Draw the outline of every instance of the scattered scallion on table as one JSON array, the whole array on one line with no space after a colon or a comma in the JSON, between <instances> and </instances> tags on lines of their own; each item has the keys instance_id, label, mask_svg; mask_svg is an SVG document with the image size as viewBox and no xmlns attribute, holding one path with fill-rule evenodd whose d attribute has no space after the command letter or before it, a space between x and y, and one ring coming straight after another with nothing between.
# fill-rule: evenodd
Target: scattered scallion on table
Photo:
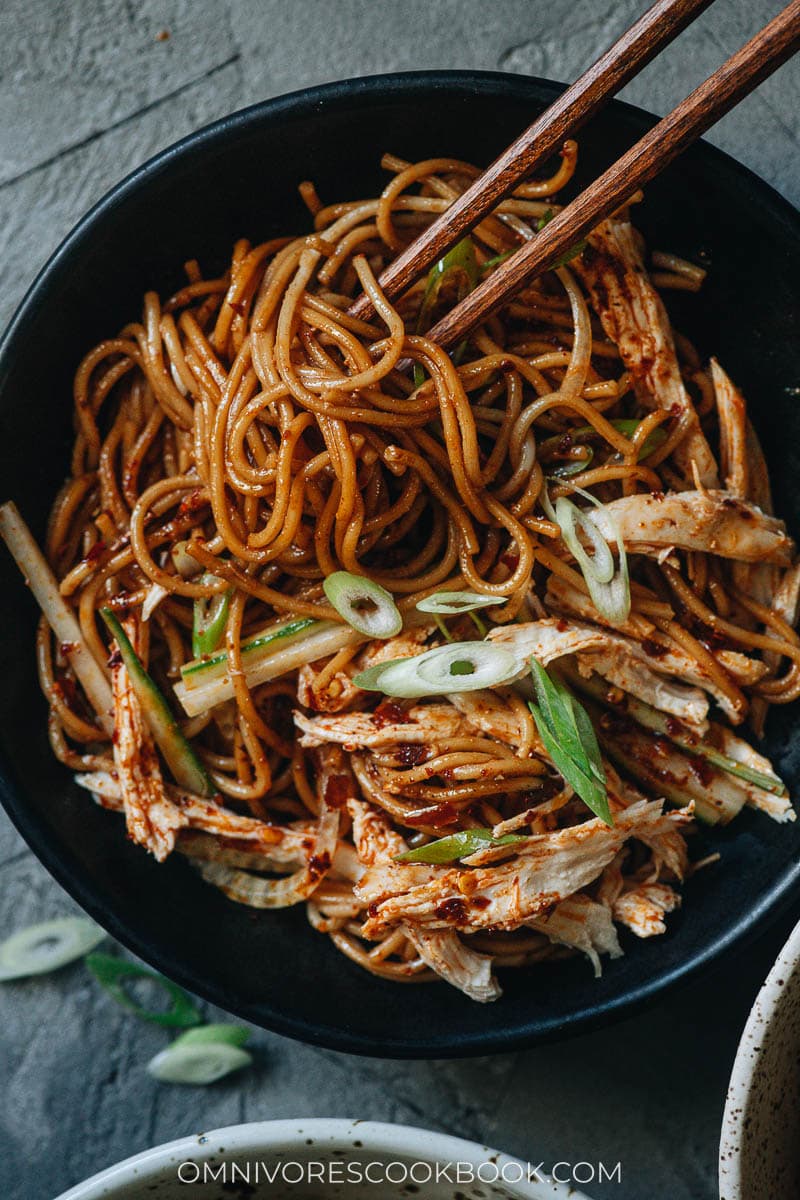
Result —
<instances>
[{"instance_id":1,"label":"scattered scallion on table","mask_svg":"<svg viewBox=\"0 0 800 1200\"><path fill-rule=\"evenodd\" d=\"M201 1024L202 1018L192 999L176 984L170 980L137 964L108 954L92 953L87 956L86 963L97 980L118 1003L144 1020L167 1027L186 1028ZM160 989L171 1002L167 1009L147 1009L135 1000L128 989L131 983L143 981Z\"/></svg>"},{"instance_id":2,"label":"scattered scallion on table","mask_svg":"<svg viewBox=\"0 0 800 1200\"><path fill-rule=\"evenodd\" d=\"M52 972L83 957L98 946L106 937L105 931L88 918L66 917L32 925L13 934L0 945L0 981L9 981Z\"/></svg>"},{"instance_id":3,"label":"scattered scallion on table","mask_svg":"<svg viewBox=\"0 0 800 1200\"><path fill-rule=\"evenodd\" d=\"M162 1082L187 1085L209 1085L236 1071L251 1065L253 1061L252 1055L242 1048L249 1037L249 1030L242 1026L219 1024L213 1024L192 1029L181 1035L169 1046L154 1056L147 1065L149 1075Z\"/></svg>"}]
</instances>

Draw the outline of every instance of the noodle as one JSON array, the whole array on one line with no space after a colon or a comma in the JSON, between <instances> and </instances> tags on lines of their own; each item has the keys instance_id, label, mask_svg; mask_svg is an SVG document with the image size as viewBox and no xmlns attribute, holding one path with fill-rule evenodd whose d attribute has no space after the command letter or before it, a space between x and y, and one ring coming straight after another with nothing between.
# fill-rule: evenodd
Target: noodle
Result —
<instances>
[{"instance_id":1,"label":"noodle","mask_svg":"<svg viewBox=\"0 0 800 1200\"><path fill-rule=\"evenodd\" d=\"M493 998L474 981L486 956L512 967L582 949L596 960L601 940L614 947L622 893L652 914L654 884L671 889L686 869L683 833L697 789L687 784L685 813L609 851L591 878L495 927L462 914L479 880L515 861L512 844L479 853L472 865L414 866L410 889L458 876L456 892L427 924L409 912L381 923L393 889L375 882L405 850L451 834L494 826L496 837L560 838L592 817L549 758L523 692L514 687L420 702L381 700L352 682L359 670L442 643L475 638L475 625L503 645L542 622L562 634L586 628L618 639L601 650L566 652L566 678L598 680L619 699L660 673L695 699L705 688L733 722L800 696L800 647L788 560L744 553L741 561L692 542L630 539L630 613L607 620L551 508L589 493L600 510L668 494L716 504L715 461L695 454L733 414L685 338L675 339L642 267L638 308L624 292L632 262L620 260L600 227L582 255L529 284L451 357L424 336L432 321L425 280L391 303L379 287L380 270L475 179L479 169L449 157L411 163L386 155L391 180L378 198L328 205L308 181L299 188L315 224L312 234L235 245L228 270L206 279L197 261L186 265L187 284L164 301L148 291L141 318L88 353L75 374L72 473L51 510L46 554L90 652L105 671L109 649L97 613L104 605L123 615L144 664L179 717L219 796L203 804L164 784L177 828L170 841L233 900L265 908L305 901L311 924L363 969L397 982L445 977L479 999ZM128 809L114 770L119 750L99 728L62 647L42 620L37 637L37 660L54 752L107 807ZM525 183L470 235L478 273L532 235L575 170L578 147L569 141L551 178ZM337 570L368 577L396 596L406 628L386 644L350 634L321 586ZM329 626L342 633L321 659L278 649L290 667L252 674L250 641L305 618L319 638ZM617 824L658 788L650 776L625 774L626 735L599 717L611 808ZM224 605L219 641L206 658L209 706L187 721L177 701L191 684L195 612ZM468 612L435 624L416 604L436 590L477 592L489 605L474 623ZM655 252L653 283L696 291L705 271L666 252ZM662 359L660 383L625 323L643 319ZM374 308L368 322L348 316L347 306L363 290ZM743 455L755 436L743 426L719 441ZM259 847L246 821L285 840ZM785 604L772 612L767 596L784 581ZM439 310L457 294L443 271ZM760 788L725 778L752 802ZM745 762L742 740L724 753ZM754 529L767 516L748 509ZM625 547L609 537L612 559Z\"/></svg>"}]
</instances>

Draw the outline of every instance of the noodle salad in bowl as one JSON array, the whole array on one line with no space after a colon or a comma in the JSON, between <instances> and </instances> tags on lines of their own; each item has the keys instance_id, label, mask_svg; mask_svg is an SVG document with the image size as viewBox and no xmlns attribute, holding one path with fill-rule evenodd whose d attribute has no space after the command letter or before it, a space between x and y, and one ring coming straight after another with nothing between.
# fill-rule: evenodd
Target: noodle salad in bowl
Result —
<instances>
[{"instance_id":1,"label":"noodle salad in bowl","mask_svg":"<svg viewBox=\"0 0 800 1200\"><path fill-rule=\"evenodd\" d=\"M160 861L177 852L233 902L264 910L304 903L311 925L367 971L400 983L443 978L478 1002L500 996L497 970L581 951L600 973L602 957L620 955L619 926L645 938L664 933L686 877L709 861L689 858L696 823L725 825L747 805L773 821L795 820L786 786L741 730L761 734L769 707L800 696L799 567L782 519L773 513L769 476L743 397L719 361L707 362L671 327L661 292L701 288L705 269L645 244L631 221L638 196L448 354L425 336L439 315L549 221L576 166L578 145L568 141L551 176L525 183L394 304L377 282L382 269L477 176L477 168L456 159L382 160L391 181L375 199L331 203L303 182L312 232L235 245L227 271L211 278L190 260L183 288L167 298L148 291L141 315L87 354L74 377L75 436L69 477L55 501L41 551L11 502L0 509L0 529L42 607L36 655L53 751L101 806L121 813L129 838ZM364 291L375 316L358 320L347 311Z\"/></svg>"}]
</instances>

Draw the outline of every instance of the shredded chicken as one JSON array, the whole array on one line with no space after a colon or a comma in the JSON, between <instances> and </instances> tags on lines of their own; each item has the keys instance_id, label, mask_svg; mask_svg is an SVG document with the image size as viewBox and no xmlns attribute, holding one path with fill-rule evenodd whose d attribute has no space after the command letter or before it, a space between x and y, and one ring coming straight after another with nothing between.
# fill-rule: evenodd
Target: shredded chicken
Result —
<instances>
[{"instance_id":1,"label":"shredded chicken","mask_svg":"<svg viewBox=\"0 0 800 1200\"><path fill-rule=\"evenodd\" d=\"M668 635L658 631L651 624L641 645L647 657L648 666L655 671L664 673L701 688L714 698L719 706L735 724L742 719L742 715L727 695L707 672L703 664L691 657ZM635 623L630 620L618 626L610 626L594 608L588 596L566 583L551 577L547 597L554 607L570 615L598 622L618 633L636 640L640 632ZM735 650L721 649L715 652L717 663L740 685L751 686L765 675L767 668L764 662Z\"/></svg>"},{"instance_id":2,"label":"shredded chicken","mask_svg":"<svg viewBox=\"0 0 800 1200\"><path fill-rule=\"evenodd\" d=\"M577 622L549 618L538 622L498 627L489 634L489 640L512 650L526 664L532 656L545 662L579 651L577 658L584 673L595 671L604 678L663 711L674 714L700 729L704 728L709 705L699 688L709 691L719 702L736 715L727 697L687 654L675 647L664 652L650 653L639 643L602 628L583 625ZM663 676L672 676L685 682L668 682Z\"/></svg>"},{"instance_id":3,"label":"shredded chicken","mask_svg":"<svg viewBox=\"0 0 800 1200\"><path fill-rule=\"evenodd\" d=\"M605 539L613 544L619 535L629 553L656 553L672 547L709 553L720 557L749 562L768 562L786 566L791 562L794 548L783 521L765 513L755 505L720 491L695 490L666 494L631 495L619 498L592 512L592 518Z\"/></svg>"},{"instance_id":4,"label":"shredded chicken","mask_svg":"<svg viewBox=\"0 0 800 1200\"><path fill-rule=\"evenodd\" d=\"M712 358L710 363L719 420L720 440L720 463L726 490L732 495L740 499L748 499L750 495L747 452L748 422L745 402L741 394L720 366L716 359Z\"/></svg>"},{"instance_id":5,"label":"shredded chicken","mask_svg":"<svg viewBox=\"0 0 800 1200\"><path fill-rule=\"evenodd\" d=\"M638 399L646 407L678 412L688 428L687 435L677 447L674 456L687 481L693 478L692 463L703 486L718 487L717 466L682 380L669 320L662 301L649 279L636 243L633 227L626 220L610 219L601 223L591 235L584 253L576 260L576 268L587 286L594 307L608 336L616 343L623 361L632 378Z\"/></svg>"},{"instance_id":6,"label":"shredded chicken","mask_svg":"<svg viewBox=\"0 0 800 1200\"><path fill-rule=\"evenodd\" d=\"M463 734L474 735L475 730L461 713L450 704L414 705L407 711L394 704L388 712L358 712L310 718L298 710L294 715L295 724L303 732L299 743L306 748L335 742L349 750L366 748L375 749L392 747L398 743L435 745L437 738L448 739Z\"/></svg>"},{"instance_id":7,"label":"shredded chicken","mask_svg":"<svg viewBox=\"0 0 800 1200\"><path fill-rule=\"evenodd\" d=\"M113 753L128 833L134 841L148 849L158 861L163 861L174 848L178 832L186 823L186 818L166 794L156 750L125 666L117 651L111 666L115 737L113 743ZM133 646L137 645L137 624L129 619L122 623Z\"/></svg>"},{"instance_id":8,"label":"shredded chicken","mask_svg":"<svg viewBox=\"0 0 800 1200\"><path fill-rule=\"evenodd\" d=\"M473 868L467 875L455 868L440 868L435 877L413 886L402 894L385 895L386 879L367 871L355 891L370 908L365 930L368 936L376 936L401 920L434 929L455 928L469 923L470 928L513 929L548 912L563 899L591 883L628 839L669 826L672 816L662 814L662 802L647 802L632 806L618 814L612 827L597 819L544 835L537 835L516 844L514 860L485 868L476 863L480 855L472 856Z\"/></svg>"},{"instance_id":9,"label":"shredded chicken","mask_svg":"<svg viewBox=\"0 0 800 1200\"><path fill-rule=\"evenodd\" d=\"M670 885L663 883L645 883L623 891L613 904L613 917L642 939L662 934L666 931L665 915L680 907L681 897Z\"/></svg>"},{"instance_id":10,"label":"shredded chicken","mask_svg":"<svg viewBox=\"0 0 800 1200\"><path fill-rule=\"evenodd\" d=\"M606 954L613 959L621 956L623 952L620 946L611 915L607 907L594 901L586 894L576 893L559 903L548 915L528 922L530 927L546 935L552 942L579 950L587 956L592 963L596 978L602 974L600 954Z\"/></svg>"},{"instance_id":11,"label":"shredded chicken","mask_svg":"<svg viewBox=\"0 0 800 1200\"><path fill-rule=\"evenodd\" d=\"M306 825L301 828L269 825L259 820L241 815L210 800L186 792L171 784L162 784L165 800L174 807L180 819L179 829L202 831L220 838L250 843L257 847L261 858L268 855L273 862L292 863L305 860L313 849L313 827ZM123 789L119 776L115 777L108 772L98 771L74 776L76 783L92 793L103 807L113 810L123 809Z\"/></svg>"},{"instance_id":12,"label":"shredded chicken","mask_svg":"<svg viewBox=\"0 0 800 1200\"><path fill-rule=\"evenodd\" d=\"M417 950L421 958L440 976L477 1002L488 1002L498 998L503 993L492 973L492 961L490 957L477 953L465 946L458 934L451 930L427 930L402 922L401 928ZM354 839L359 860L363 866L375 870L406 872L409 868L394 861L395 856L407 850L405 841L391 826L384 813L354 798L347 804L353 822Z\"/></svg>"}]
</instances>

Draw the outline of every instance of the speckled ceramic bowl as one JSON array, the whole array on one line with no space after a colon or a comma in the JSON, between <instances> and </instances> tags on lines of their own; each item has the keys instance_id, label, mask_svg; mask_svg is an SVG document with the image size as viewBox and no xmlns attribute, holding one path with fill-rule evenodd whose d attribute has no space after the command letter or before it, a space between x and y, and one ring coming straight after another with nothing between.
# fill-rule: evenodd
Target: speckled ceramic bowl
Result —
<instances>
[{"instance_id":1,"label":"speckled ceramic bowl","mask_svg":"<svg viewBox=\"0 0 800 1200\"><path fill-rule=\"evenodd\" d=\"M796 1200L800 1195L800 924L796 925L753 1005L738 1048L724 1112L719 1164L720 1200Z\"/></svg>"},{"instance_id":2,"label":"speckled ceramic bowl","mask_svg":"<svg viewBox=\"0 0 800 1200\"><path fill-rule=\"evenodd\" d=\"M477 1143L414 1128L380 1123L322 1119L299 1119L241 1125L192 1136L152 1149L114 1166L66 1192L57 1200L187 1200L263 1200L332 1200L357 1193L361 1200L397 1200L423 1196L432 1200L587 1200L570 1186L527 1180L528 1165Z\"/></svg>"}]
</instances>

